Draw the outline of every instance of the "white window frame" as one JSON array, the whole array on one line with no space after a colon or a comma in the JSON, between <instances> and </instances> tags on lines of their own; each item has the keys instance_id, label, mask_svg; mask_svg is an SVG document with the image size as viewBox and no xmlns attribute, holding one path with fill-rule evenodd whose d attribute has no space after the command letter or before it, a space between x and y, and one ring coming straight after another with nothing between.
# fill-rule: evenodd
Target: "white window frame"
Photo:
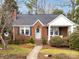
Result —
<instances>
[{"instance_id":1,"label":"white window frame","mask_svg":"<svg viewBox=\"0 0 79 59\"><path fill-rule=\"evenodd\" d=\"M20 31L20 35L23 35L22 32L22 30L24 30L24 34L25 36L30 36L30 27L25 26L21 26L20 29L19 33ZM28 35L26 34L26 30L29 30L29 34Z\"/></svg>"},{"instance_id":2,"label":"white window frame","mask_svg":"<svg viewBox=\"0 0 79 59\"><path fill-rule=\"evenodd\" d=\"M59 36L59 27L55 27L51 27L50 30L50 36ZM52 32L53 30L53 35L51 35L51 29L53 28L53 29ZM55 31L58 30L58 35L55 34Z\"/></svg>"}]
</instances>

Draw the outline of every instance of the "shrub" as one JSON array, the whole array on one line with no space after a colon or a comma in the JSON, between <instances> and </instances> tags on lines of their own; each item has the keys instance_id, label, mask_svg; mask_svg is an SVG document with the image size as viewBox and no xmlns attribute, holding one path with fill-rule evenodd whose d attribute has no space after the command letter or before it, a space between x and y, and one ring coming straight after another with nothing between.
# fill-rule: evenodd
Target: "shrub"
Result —
<instances>
[{"instance_id":1,"label":"shrub","mask_svg":"<svg viewBox=\"0 0 79 59\"><path fill-rule=\"evenodd\" d=\"M30 38L21 37L17 37L17 38L14 39L16 40L11 40L10 39L9 44L22 44L29 43Z\"/></svg>"},{"instance_id":2,"label":"shrub","mask_svg":"<svg viewBox=\"0 0 79 59\"><path fill-rule=\"evenodd\" d=\"M50 45L53 46L59 47L62 46L63 42L63 40L58 36L54 36L56 37L52 37L50 41Z\"/></svg>"},{"instance_id":3,"label":"shrub","mask_svg":"<svg viewBox=\"0 0 79 59\"><path fill-rule=\"evenodd\" d=\"M30 43L34 44L35 42L33 38L30 38L29 44Z\"/></svg>"},{"instance_id":4,"label":"shrub","mask_svg":"<svg viewBox=\"0 0 79 59\"><path fill-rule=\"evenodd\" d=\"M46 45L47 44L47 40L44 38L42 38L42 41L41 41L43 45Z\"/></svg>"},{"instance_id":5,"label":"shrub","mask_svg":"<svg viewBox=\"0 0 79 59\"><path fill-rule=\"evenodd\" d=\"M18 44L22 44L29 43L29 39L24 39L26 40L16 40L11 43Z\"/></svg>"},{"instance_id":6,"label":"shrub","mask_svg":"<svg viewBox=\"0 0 79 59\"><path fill-rule=\"evenodd\" d=\"M35 43L33 38L27 37L21 36L23 37L19 36L20 37L16 36L18 37L13 41L14 40L9 41L12 43L9 44L21 44L30 43L34 44Z\"/></svg>"},{"instance_id":7,"label":"shrub","mask_svg":"<svg viewBox=\"0 0 79 59\"><path fill-rule=\"evenodd\" d=\"M69 38L69 47L72 49L79 50L79 32L75 32L71 34Z\"/></svg>"},{"instance_id":8,"label":"shrub","mask_svg":"<svg viewBox=\"0 0 79 59\"><path fill-rule=\"evenodd\" d=\"M63 37L65 38L61 38L63 39L63 43L62 46L65 47L69 47L69 37Z\"/></svg>"},{"instance_id":9,"label":"shrub","mask_svg":"<svg viewBox=\"0 0 79 59\"><path fill-rule=\"evenodd\" d=\"M30 41L30 37L21 36L17 36L14 41L12 39L12 43L17 44L23 44L31 42Z\"/></svg>"}]
</instances>

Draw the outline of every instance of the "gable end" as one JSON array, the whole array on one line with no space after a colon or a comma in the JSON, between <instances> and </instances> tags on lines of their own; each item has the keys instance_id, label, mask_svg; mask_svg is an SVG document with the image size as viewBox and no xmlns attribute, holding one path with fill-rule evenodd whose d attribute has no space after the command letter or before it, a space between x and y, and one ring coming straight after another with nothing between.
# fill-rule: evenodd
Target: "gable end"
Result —
<instances>
[{"instance_id":1,"label":"gable end","mask_svg":"<svg viewBox=\"0 0 79 59\"><path fill-rule=\"evenodd\" d=\"M37 22L41 22L39 23L43 26L45 26L39 19L36 21L35 22L32 26L34 26Z\"/></svg>"}]
</instances>

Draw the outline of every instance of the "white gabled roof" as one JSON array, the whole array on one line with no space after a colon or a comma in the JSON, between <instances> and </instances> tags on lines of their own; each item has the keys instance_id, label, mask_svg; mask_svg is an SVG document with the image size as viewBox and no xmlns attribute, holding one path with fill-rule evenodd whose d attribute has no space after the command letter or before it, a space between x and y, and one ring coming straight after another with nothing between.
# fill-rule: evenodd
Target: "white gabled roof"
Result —
<instances>
[{"instance_id":1,"label":"white gabled roof","mask_svg":"<svg viewBox=\"0 0 79 59\"><path fill-rule=\"evenodd\" d=\"M48 25L57 26L69 26L74 25L76 24L68 19L68 18L61 14L62 15L60 15L57 17L52 21L48 23Z\"/></svg>"},{"instance_id":2,"label":"white gabled roof","mask_svg":"<svg viewBox=\"0 0 79 59\"><path fill-rule=\"evenodd\" d=\"M39 19L31 26L34 26L37 22L41 22L39 23L43 26L45 26Z\"/></svg>"}]
</instances>

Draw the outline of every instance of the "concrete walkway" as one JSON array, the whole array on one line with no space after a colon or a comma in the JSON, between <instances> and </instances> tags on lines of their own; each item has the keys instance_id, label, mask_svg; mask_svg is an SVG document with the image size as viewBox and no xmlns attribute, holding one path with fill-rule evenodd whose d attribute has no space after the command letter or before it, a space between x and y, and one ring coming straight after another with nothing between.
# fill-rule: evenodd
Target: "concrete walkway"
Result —
<instances>
[{"instance_id":1,"label":"concrete walkway","mask_svg":"<svg viewBox=\"0 0 79 59\"><path fill-rule=\"evenodd\" d=\"M37 59L39 53L42 48L42 46L38 46L34 47L34 49L27 55L27 59Z\"/></svg>"}]
</instances>

